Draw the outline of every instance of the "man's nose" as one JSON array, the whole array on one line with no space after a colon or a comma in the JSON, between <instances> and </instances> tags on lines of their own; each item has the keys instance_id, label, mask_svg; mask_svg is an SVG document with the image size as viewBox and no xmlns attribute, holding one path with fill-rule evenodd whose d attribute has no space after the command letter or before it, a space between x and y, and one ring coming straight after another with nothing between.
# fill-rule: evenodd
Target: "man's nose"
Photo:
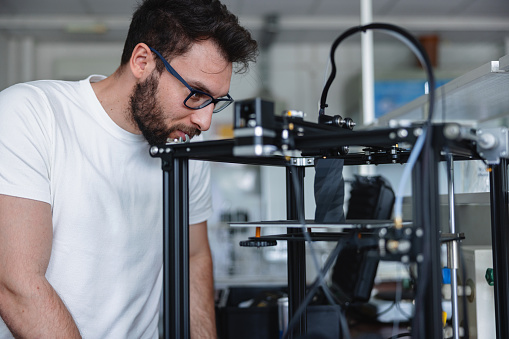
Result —
<instances>
[{"instance_id":1,"label":"man's nose","mask_svg":"<svg viewBox=\"0 0 509 339\"><path fill-rule=\"evenodd\" d=\"M201 131L206 131L210 128L214 105L211 104L203 108L194 111L191 117L191 122Z\"/></svg>"}]
</instances>

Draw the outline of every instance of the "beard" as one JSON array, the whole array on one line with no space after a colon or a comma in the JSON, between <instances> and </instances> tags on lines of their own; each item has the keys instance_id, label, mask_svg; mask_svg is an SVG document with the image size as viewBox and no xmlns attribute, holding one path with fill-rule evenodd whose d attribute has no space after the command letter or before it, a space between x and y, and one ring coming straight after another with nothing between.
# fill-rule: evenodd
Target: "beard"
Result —
<instances>
[{"instance_id":1,"label":"beard","mask_svg":"<svg viewBox=\"0 0 509 339\"><path fill-rule=\"evenodd\" d=\"M191 138L200 135L201 131L198 129L190 127L184 124L171 124L171 118L165 120L165 114L156 96L158 90L159 80L159 76L156 76L156 70L142 83L137 83L130 98L130 115L138 127L144 137L150 145L161 145L166 143L171 133L179 130L185 133ZM170 125L165 121L170 120Z\"/></svg>"}]
</instances>

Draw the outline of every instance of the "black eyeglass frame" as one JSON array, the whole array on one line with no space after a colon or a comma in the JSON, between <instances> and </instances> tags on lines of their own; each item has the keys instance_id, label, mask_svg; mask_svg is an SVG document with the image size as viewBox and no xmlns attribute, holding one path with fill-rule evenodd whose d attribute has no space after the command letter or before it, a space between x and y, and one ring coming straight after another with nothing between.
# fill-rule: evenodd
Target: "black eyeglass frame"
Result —
<instances>
[{"instance_id":1,"label":"black eyeglass frame","mask_svg":"<svg viewBox=\"0 0 509 339\"><path fill-rule=\"evenodd\" d=\"M211 104L215 105L220 102L223 102L223 105L219 106L218 108L214 108L213 113L217 113L223 110L231 104L235 100L227 93L226 97L220 98L215 98L211 95L205 92L195 89L188 84L178 73L162 55L156 50L151 47L149 47L151 51L155 53L160 59L163 63L168 72L171 74L190 90L191 93L184 99L184 105L188 108L196 110L201 109ZM200 105L196 107L188 106L187 101L195 94L205 95L210 98Z\"/></svg>"}]
</instances>

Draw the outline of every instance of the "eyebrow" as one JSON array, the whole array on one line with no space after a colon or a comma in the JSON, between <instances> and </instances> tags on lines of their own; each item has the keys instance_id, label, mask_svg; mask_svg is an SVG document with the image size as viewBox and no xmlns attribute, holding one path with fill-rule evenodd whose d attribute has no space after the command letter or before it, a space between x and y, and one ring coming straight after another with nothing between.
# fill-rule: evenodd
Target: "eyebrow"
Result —
<instances>
[{"instance_id":1,"label":"eyebrow","mask_svg":"<svg viewBox=\"0 0 509 339\"><path fill-rule=\"evenodd\" d=\"M197 90L199 90L210 94L211 92L209 88L204 84L200 81L198 80L196 81L188 81L188 84L193 88Z\"/></svg>"},{"instance_id":2,"label":"eyebrow","mask_svg":"<svg viewBox=\"0 0 509 339\"><path fill-rule=\"evenodd\" d=\"M206 85L201 82L202 81L196 80L198 81L188 81L188 84L193 88L201 91L207 93L212 96L211 91ZM217 97L215 98L220 98L225 97L228 93L225 94Z\"/></svg>"}]
</instances>

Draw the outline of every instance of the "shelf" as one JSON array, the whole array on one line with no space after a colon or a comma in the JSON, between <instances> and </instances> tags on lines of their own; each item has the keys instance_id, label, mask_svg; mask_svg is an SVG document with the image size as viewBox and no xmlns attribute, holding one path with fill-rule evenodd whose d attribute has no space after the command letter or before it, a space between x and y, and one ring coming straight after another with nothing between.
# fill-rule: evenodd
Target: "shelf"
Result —
<instances>
[{"instance_id":1,"label":"shelf","mask_svg":"<svg viewBox=\"0 0 509 339\"><path fill-rule=\"evenodd\" d=\"M509 95L506 94L509 87L509 54L496 61L492 61L453 80L440 87L436 91L436 101L433 122L459 122L463 124L475 126L484 125L494 126L509 125ZM376 124L380 126L390 125L391 120L417 122L426 120L428 113L428 95L424 95L411 102L379 118Z\"/></svg>"}]
</instances>

